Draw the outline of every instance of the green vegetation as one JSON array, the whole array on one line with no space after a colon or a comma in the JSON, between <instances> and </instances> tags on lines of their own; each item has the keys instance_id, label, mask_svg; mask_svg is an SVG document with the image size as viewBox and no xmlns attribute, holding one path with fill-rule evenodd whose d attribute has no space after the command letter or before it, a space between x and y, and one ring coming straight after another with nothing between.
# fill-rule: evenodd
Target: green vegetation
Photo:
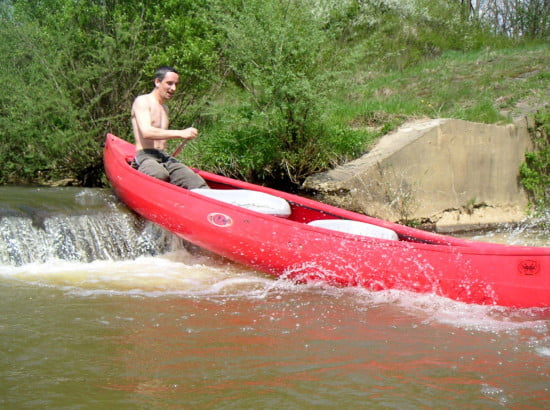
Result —
<instances>
[{"instance_id":1,"label":"green vegetation","mask_svg":"<svg viewBox=\"0 0 550 410\"><path fill-rule=\"evenodd\" d=\"M104 184L101 145L107 131L131 140L129 112L134 96L151 90L153 69L163 64L175 65L181 73L179 97L170 103L172 126L178 129L192 124L201 130L201 137L187 146L180 157L188 163L204 169L257 182L291 188L312 173L322 171L363 154L377 138L412 117L449 117L489 123L507 122L519 100L538 104L548 99L550 14L548 2L537 0L526 2L503 2L504 10L492 9L496 2L478 1L479 10L460 0L360 0L180 0L123 2L112 0L0 0L0 76L5 90L0 96L0 184L43 183L64 179L86 187Z\"/></svg>"},{"instance_id":2,"label":"green vegetation","mask_svg":"<svg viewBox=\"0 0 550 410\"><path fill-rule=\"evenodd\" d=\"M526 153L525 161L521 168L520 172L522 184L527 190L531 196L531 203L535 214L542 214L550 208L550 106L540 111L535 115L535 122L531 132L533 136L533 151Z\"/></svg>"}]
</instances>

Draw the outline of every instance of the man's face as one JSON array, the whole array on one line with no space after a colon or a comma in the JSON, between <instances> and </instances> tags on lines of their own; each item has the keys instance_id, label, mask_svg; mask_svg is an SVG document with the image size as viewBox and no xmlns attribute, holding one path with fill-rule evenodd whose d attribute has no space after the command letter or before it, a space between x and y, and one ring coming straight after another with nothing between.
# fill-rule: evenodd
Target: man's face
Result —
<instances>
[{"instance_id":1,"label":"man's face","mask_svg":"<svg viewBox=\"0 0 550 410\"><path fill-rule=\"evenodd\" d=\"M158 80L155 81L159 94L163 100L167 100L171 99L174 94L179 83L179 75L173 72L168 72L162 81Z\"/></svg>"}]
</instances>

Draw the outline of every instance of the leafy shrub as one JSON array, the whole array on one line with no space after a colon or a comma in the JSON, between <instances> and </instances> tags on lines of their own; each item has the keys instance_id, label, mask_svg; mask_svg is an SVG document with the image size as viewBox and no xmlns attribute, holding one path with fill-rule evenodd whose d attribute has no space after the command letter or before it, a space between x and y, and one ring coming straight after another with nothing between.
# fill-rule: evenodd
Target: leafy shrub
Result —
<instances>
[{"instance_id":1,"label":"leafy shrub","mask_svg":"<svg viewBox=\"0 0 550 410\"><path fill-rule=\"evenodd\" d=\"M322 22L300 1L274 1L252 0L244 3L219 2L214 24L223 35L222 46L224 63L229 71L229 80L236 86L238 97L236 110L227 106L221 109L232 119L226 122L236 143L231 145L234 155L229 164L242 164L243 159L236 160L236 156L251 159L241 173L249 175L249 167L254 163L256 177L262 180L283 178L297 183L314 170L310 165L312 156L317 156L320 146L317 142L323 140L326 132L321 125L323 108L326 102L326 93L334 79L334 66L339 53L333 49L330 35L323 27ZM269 150L259 155L257 151L263 149ZM240 144L241 139L248 142L244 145Z\"/></svg>"},{"instance_id":2,"label":"leafy shrub","mask_svg":"<svg viewBox=\"0 0 550 410\"><path fill-rule=\"evenodd\" d=\"M172 127L198 126L203 137L190 145L183 155L193 165L252 180L298 183L310 173L320 171L361 154L374 136L391 129L404 114L417 114L407 106L419 106L415 98L403 92L405 84L394 87L393 96L381 93L356 115L362 118L385 111L394 120L379 121L376 132L343 114L352 94L354 102L369 99L350 79L360 75L367 84L373 77L369 73L396 70L402 72L424 59L430 59L446 50L470 50L507 43L506 37L493 37L482 21L464 12L460 1L436 2L425 0L178 0L125 2L114 0L13 0L0 2L0 79L4 87L0 99L0 183L39 183L59 178L71 179L77 184L90 186L102 184L101 144L107 131L131 139L130 106L136 95L152 90L151 74L158 65L173 64L180 72L180 95L169 103ZM498 115L485 108L492 102L482 99L478 105L458 114L477 118L484 109L487 122ZM436 105L436 114L455 100L450 83ZM387 86L381 84L368 88L373 94Z\"/></svg>"},{"instance_id":3,"label":"leafy shrub","mask_svg":"<svg viewBox=\"0 0 550 410\"><path fill-rule=\"evenodd\" d=\"M550 110L548 107L536 113L535 120L535 124L531 131L534 150L525 154L525 161L521 166L520 170L521 182L531 196L531 203L535 212L538 213L550 208Z\"/></svg>"},{"instance_id":4,"label":"leafy shrub","mask_svg":"<svg viewBox=\"0 0 550 410\"><path fill-rule=\"evenodd\" d=\"M204 92L211 87L212 77L216 75L215 37L206 35L208 28L197 15L197 8L204 6L205 1L176 0L159 3L139 2L51 0L15 0L0 3L0 80L6 85L5 93L0 99L0 148L0 159L6 165L0 173L0 183L44 182L62 177L70 178L77 184L92 186L100 185L102 172L101 145L107 131L125 137L129 135L130 106L136 95L152 90L152 74L157 65L180 65L181 79L187 91L172 107L172 118L175 122L189 119L189 109ZM167 15L174 17L165 25Z\"/></svg>"}]
</instances>

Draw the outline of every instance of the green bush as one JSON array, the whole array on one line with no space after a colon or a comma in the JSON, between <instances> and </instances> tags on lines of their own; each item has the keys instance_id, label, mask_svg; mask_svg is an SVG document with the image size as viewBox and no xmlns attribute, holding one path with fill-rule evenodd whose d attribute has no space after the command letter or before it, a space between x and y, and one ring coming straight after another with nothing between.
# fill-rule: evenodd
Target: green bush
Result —
<instances>
[{"instance_id":1,"label":"green bush","mask_svg":"<svg viewBox=\"0 0 550 410\"><path fill-rule=\"evenodd\" d=\"M532 208L536 214L541 213L550 207L550 108L548 107L536 113L534 126L531 130L533 145L533 151L525 153L525 161L521 166L520 170L521 182L530 195Z\"/></svg>"},{"instance_id":2,"label":"green bush","mask_svg":"<svg viewBox=\"0 0 550 410\"><path fill-rule=\"evenodd\" d=\"M216 19L213 23L222 35L222 57L228 72L228 80L235 85L232 89L237 98L231 98L229 105L218 106L226 118L222 123L212 127L217 130L224 124L228 132L217 131L218 140L222 134L234 142L227 148L232 150L231 158L226 164L232 166L223 173L235 173L234 165L243 167L239 173L262 180L283 178L297 183L315 170L312 159L318 156L322 145L317 143L325 138L328 129L320 125L323 121L322 113L326 105L326 94L335 78L334 66L339 54L332 46L330 33L324 30L323 23L300 0L276 1L251 0L243 3L238 2L234 4L220 1L217 6ZM217 153L212 152L213 157L204 161L216 162Z\"/></svg>"},{"instance_id":3,"label":"green bush","mask_svg":"<svg viewBox=\"0 0 550 410\"><path fill-rule=\"evenodd\" d=\"M190 109L210 87L217 72L215 37L207 35L208 27L197 15L197 9L205 5L206 1L129 2L82 0L47 0L38 2L31 0L15 0L0 3L0 79L5 86L0 102L0 159L5 166L0 175L0 183L39 183L63 177L72 179L76 184L94 186L102 184L102 143L107 131L129 138L130 107L135 96L153 89L152 74L157 65L174 64L182 71L181 80L187 91L171 108L173 121L189 121ZM167 24L166 15L175 16Z\"/></svg>"},{"instance_id":4,"label":"green bush","mask_svg":"<svg viewBox=\"0 0 550 410\"><path fill-rule=\"evenodd\" d=\"M423 65L433 75L412 71L421 62L456 49L451 59L437 59L439 65L457 61L456 56L466 51L511 44L506 36L494 37L481 20L464 12L460 2L417 0L178 0L125 2L114 0L13 0L0 2L0 78L4 88L0 98L0 183L39 183L64 178L85 186L102 185L101 144L107 131L131 140L130 107L136 95L150 91L153 85L151 76L156 66L170 64L180 71L180 93L170 104L171 123L175 129L195 124L201 131L201 138L188 146L183 155L190 165L255 181L299 184L306 176L361 155L373 139L396 126L407 116L444 114L489 122L499 119L492 95L475 96L476 104L465 104L479 88L466 86L470 72L438 82L445 69ZM484 74L490 81L482 90L505 86L500 78ZM524 79L538 89L535 76ZM494 64L488 52L483 64Z\"/></svg>"}]
</instances>

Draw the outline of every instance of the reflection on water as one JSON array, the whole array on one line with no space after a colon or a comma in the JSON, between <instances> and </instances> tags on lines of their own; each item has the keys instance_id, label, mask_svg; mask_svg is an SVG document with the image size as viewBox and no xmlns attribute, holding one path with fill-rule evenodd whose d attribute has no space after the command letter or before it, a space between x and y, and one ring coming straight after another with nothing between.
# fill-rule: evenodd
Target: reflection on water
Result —
<instances>
[{"instance_id":1,"label":"reflection on water","mask_svg":"<svg viewBox=\"0 0 550 410\"><path fill-rule=\"evenodd\" d=\"M0 307L3 313L0 325L0 408L275 408L343 407L348 408L544 408L550 397L550 312L546 309L517 309L463 304L435 296L395 291L371 292L352 288L342 289L318 285L298 285L263 275L197 249L182 245L158 255L146 253L126 258L104 258L91 261L53 258L20 264L0 263ZM523 231L512 239L529 238L534 230ZM494 232L475 236L480 240L494 240Z\"/></svg>"}]
</instances>

